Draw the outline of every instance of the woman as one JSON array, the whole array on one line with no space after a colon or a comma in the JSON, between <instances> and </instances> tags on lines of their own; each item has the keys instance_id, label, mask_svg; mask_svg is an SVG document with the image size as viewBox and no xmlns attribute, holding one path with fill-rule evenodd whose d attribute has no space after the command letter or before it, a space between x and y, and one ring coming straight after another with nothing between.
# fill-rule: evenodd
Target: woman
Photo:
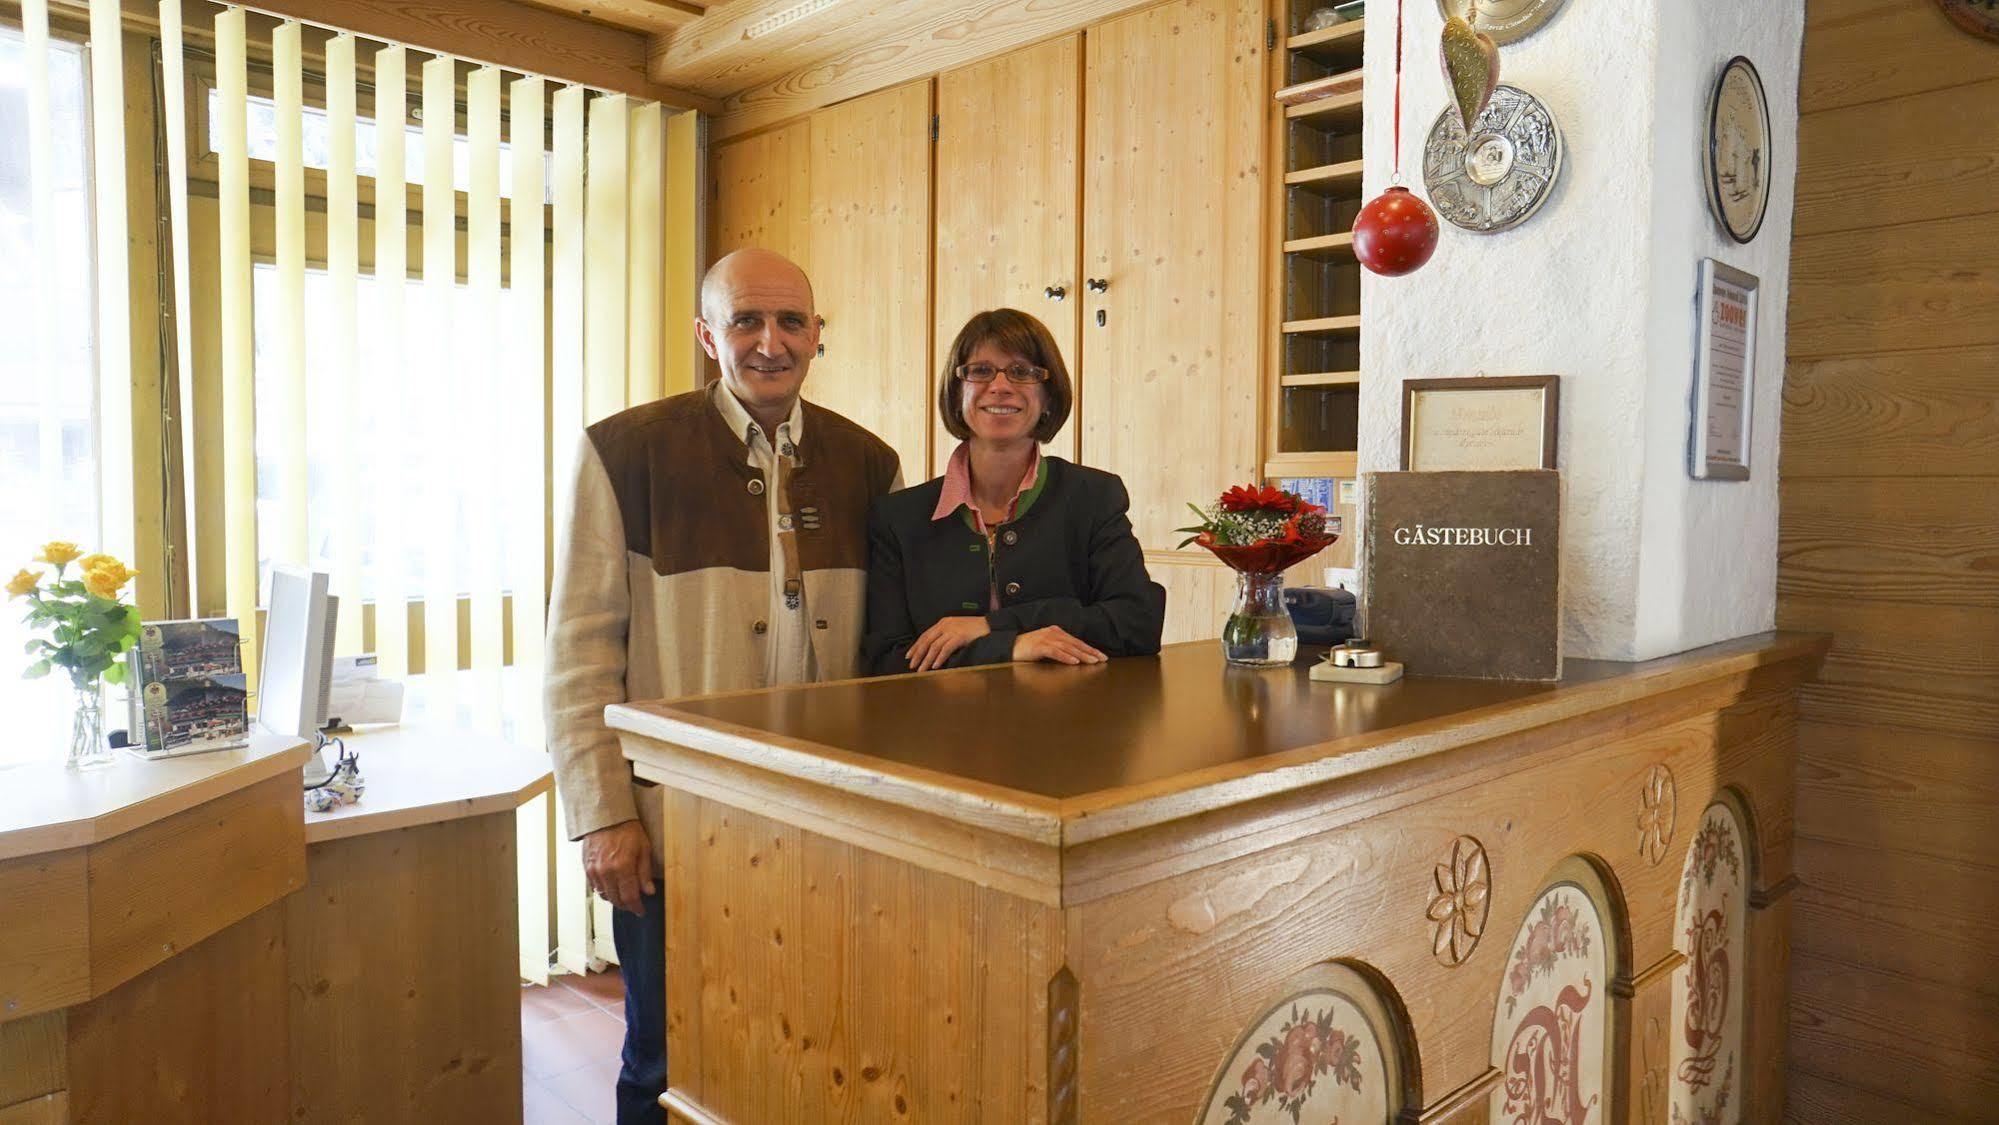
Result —
<instances>
[{"instance_id":1,"label":"woman","mask_svg":"<svg viewBox=\"0 0 1999 1125\"><path fill-rule=\"evenodd\" d=\"M943 477L877 499L870 514L870 567L863 661L876 674L1012 661L1101 662L1109 657L1155 653L1159 647L1166 593L1149 576L1126 514L1129 498L1118 476L1041 454L1040 445L1061 430L1074 401L1070 378L1053 338L1039 320L1018 310L1002 309L977 314L960 331L947 356L938 402L942 425L960 442Z\"/></svg>"}]
</instances>

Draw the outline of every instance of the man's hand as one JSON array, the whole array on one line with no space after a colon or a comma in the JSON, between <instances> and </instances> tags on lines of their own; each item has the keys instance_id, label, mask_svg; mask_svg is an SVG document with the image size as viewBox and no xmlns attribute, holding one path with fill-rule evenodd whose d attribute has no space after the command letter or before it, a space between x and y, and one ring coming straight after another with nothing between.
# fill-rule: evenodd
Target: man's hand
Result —
<instances>
[{"instance_id":1,"label":"man's hand","mask_svg":"<svg viewBox=\"0 0 1999 1125\"><path fill-rule=\"evenodd\" d=\"M1105 654L1073 636L1058 626L1047 627L1018 635L1013 646L1012 659L1017 662L1044 660L1073 665L1103 663L1107 658Z\"/></svg>"},{"instance_id":2,"label":"man's hand","mask_svg":"<svg viewBox=\"0 0 1999 1125\"><path fill-rule=\"evenodd\" d=\"M589 887L619 909L638 915L645 914L641 894L653 894L655 887L651 841L641 821L633 819L591 832L583 837L583 862Z\"/></svg>"},{"instance_id":3,"label":"man's hand","mask_svg":"<svg viewBox=\"0 0 1999 1125\"><path fill-rule=\"evenodd\" d=\"M925 671L943 666L952 655L969 643L990 633L990 627L983 616L949 616L939 620L917 638L908 651L908 664L913 671Z\"/></svg>"}]
</instances>

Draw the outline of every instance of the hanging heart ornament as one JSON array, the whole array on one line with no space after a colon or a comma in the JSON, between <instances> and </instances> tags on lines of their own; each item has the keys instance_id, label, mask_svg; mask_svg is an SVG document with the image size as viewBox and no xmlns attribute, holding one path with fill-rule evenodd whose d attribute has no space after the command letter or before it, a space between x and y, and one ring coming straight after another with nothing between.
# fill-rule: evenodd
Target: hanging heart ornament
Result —
<instances>
[{"instance_id":1,"label":"hanging heart ornament","mask_svg":"<svg viewBox=\"0 0 1999 1125\"><path fill-rule=\"evenodd\" d=\"M1443 71L1467 133L1491 98L1499 82L1499 49L1491 37L1476 30L1465 17L1454 15L1445 22L1441 39L1440 54Z\"/></svg>"}]
</instances>

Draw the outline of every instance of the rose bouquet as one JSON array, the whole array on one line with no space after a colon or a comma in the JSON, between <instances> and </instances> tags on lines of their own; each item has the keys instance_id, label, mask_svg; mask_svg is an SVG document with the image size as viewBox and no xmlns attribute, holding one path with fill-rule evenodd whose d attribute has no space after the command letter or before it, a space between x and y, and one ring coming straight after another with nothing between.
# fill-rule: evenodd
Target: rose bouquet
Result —
<instances>
[{"instance_id":1,"label":"rose bouquet","mask_svg":"<svg viewBox=\"0 0 1999 1125\"><path fill-rule=\"evenodd\" d=\"M1273 487L1252 484L1230 487L1207 510L1190 505L1201 522L1178 531L1192 534L1179 545L1198 544L1238 573L1238 597L1223 631L1224 656L1230 664L1254 667L1288 664L1296 656L1297 634L1282 600L1282 573L1337 541L1342 521L1293 493Z\"/></svg>"},{"instance_id":2,"label":"rose bouquet","mask_svg":"<svg viewBox=\"0 0 1999 1125\"><path fill-rule=\"evenodd\" d=\"M39 678L60 667L67 673L76 694L76 712L69 757L73 765L97 764L111 757L102 740L101 681L122 682L125 672L121 659L140 639L140 615L135 607L120 602L121 590L137 574L108 554L86 555L74 543L51 541L34 561L54 567L52 576L23 568L5 586L11 598L25 599L30 607L23 621L32 629L50 634L28 642L27 655L37 657L24 672L24 678ZM68 573L71 562L77 564L74 577Z\"/></svg>"},{"instance_id":3,"label":"rose bouquet","mask_svg":"<svg viewBox=\"0 0 1999 1125\"><path fill-rule=\"evenodd\" d=\"M1194 533L1179 545L1197 544L1213 553L1220 560L1240 573L1272 574L1281 572L1336 542L1342 526L1338 517L1328 517L1322 508L1280 488L1253 485L1231 486L1206 510L1189 504L1201 522L1176 531Z\"/></svg>"}]
</instances>

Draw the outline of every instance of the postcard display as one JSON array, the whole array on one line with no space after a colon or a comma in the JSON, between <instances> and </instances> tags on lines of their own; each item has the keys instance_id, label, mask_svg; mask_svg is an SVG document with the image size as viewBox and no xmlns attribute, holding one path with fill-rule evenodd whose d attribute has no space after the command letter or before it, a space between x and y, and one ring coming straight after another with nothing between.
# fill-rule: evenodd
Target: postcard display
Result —
<instances>
[{"instance_id":1,"label":"postcard display","mask_svg":"<svg viewBox=\"0 0 1999 1125\"><path fill-rule=\"evenodd\" d=\"M134 689L132 750L145 756L156 757L241 747L247 744L247 685L241 662L241 640L237 620L228 618L154 622L142 625L140 644L127 654L129 677Z\"/></svg>"},{"instance_id":2,"label":"postcard display","mask_svg":"<svg viewBox=\"0 0 1999 1125\"><path fill-rule=\"evenodd\" d=\"M1370 640L1415 675L1553 682L1561 678L1560 473L1550 470L1385 472L1367 474L1365 631Z\"/></svg>"}]
</instances>

